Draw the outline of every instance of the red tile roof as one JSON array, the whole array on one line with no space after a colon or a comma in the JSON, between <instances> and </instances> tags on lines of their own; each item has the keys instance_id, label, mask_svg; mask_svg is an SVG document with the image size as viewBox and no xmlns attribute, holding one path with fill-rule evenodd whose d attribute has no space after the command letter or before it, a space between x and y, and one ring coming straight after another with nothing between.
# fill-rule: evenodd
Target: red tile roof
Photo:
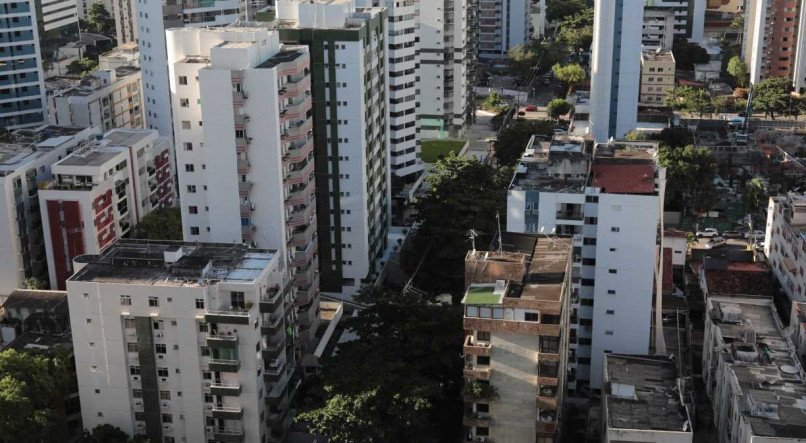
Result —
<instances>
[{"instance_id":1,"label":"red tile roof","mask_svg":"<svg viewBox=\"0 0 806 443\"><path fill-rule=\"evenodd\" d=\"M674 289L673 276L672 249L670 248L663 248L663 271L662 292L667 293L671 293Z\"/></svg>"},{"instance_id":2,"label":"red tile roof","mask_svg":"<svg viewBox=\"0 0 806 443\"><path fill-rule=\"evenodd\" d=\"M771 296L773 287L770 275L766 270L750 269L738 269L742 266L735 266L733 263L729 265L727 270L705 270L705 277L708 293L710 295L742 295ZM751 263L742 264L740 265L755 265Z\"/></svg>"},{"instance_id":3,"label":"red tile roof","mask_svg":"<svg viewBox=\"0 0 806 443\"><path fill-rule=\"evenodd\" d=\"M602 192L609 193L634 194L654 194L654 169L653 164L596 164L592 166L592 170L593 178L591 186L602 188Z\"/></svg>"}]
</instances>

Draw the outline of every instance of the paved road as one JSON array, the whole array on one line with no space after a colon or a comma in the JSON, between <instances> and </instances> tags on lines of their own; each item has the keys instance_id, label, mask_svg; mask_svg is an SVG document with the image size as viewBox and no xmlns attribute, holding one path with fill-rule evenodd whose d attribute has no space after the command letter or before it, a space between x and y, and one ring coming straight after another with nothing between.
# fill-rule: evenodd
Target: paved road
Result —
<instances>
[{"instance_id":1,"label":"paved road","mask_svg":"<svg viewBox=\"0 0 806 443\"><path fill-rule=\"evenodd\" d=\"M468 156L473 156L482 161L488 157L490 153L491 147L489 142L484 140L496 137L496 131L491 128L490 121L495 114L487 111L478 110L476 116L476 122L467 129L465 134L465 138L470 141L470 145L465 155Z\"/></svg>"}]
</instances>

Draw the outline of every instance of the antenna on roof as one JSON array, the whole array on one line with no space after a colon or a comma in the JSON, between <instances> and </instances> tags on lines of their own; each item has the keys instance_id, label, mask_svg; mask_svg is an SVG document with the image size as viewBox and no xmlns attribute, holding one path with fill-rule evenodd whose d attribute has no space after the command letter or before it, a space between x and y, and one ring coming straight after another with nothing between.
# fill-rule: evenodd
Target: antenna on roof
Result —
<instances>
[{"instance_id":1,"label":"antenna on roof","mask_svg":"<svg viewBox=\"0 0 806 443\"><path fill-rule=\"evenodd\" d=\"M502 253L502 234L500 220L500 213L498 212L497 211L496 215L498 234L498 250L499 254Z\"/></svg>"},{"instance_id":2,"label":"antenna on roof","mask_svg":"<svg viewBox=\"0 0 806 443\"><path fill-rule=\"evenodd\" d=\"M476 250L475 239L481 234L480 232L473 229L470 229L467 233L471 242L472 246L472 250L474 251Z\"/></svg>"}]
</instances>

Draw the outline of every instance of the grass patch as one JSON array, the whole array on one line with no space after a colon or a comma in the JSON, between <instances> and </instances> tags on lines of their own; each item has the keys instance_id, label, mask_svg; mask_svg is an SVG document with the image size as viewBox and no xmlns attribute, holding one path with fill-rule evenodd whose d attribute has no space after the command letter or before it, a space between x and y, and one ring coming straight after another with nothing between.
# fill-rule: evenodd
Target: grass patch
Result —
<instances>
[{"instance_id":1,"label":"grass patch","mask_svg":"<svg viewBox=\"0 0 806 443\"><path fill-rule=\"evenodd\" d=\"M426 163L435 163L440 156L441 155L446 156L451 152L455 152L458 154L466 142L463 140L423 140L421 146L421 160Z\"/></svg>"}]
</instances>

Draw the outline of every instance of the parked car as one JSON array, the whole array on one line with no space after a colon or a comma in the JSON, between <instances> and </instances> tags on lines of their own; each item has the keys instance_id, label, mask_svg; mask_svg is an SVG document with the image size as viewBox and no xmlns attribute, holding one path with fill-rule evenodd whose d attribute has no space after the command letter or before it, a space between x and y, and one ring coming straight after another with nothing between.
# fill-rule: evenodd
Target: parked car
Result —
<instances>
[{"instance_id":1,"label":"parked car","mask_svg":"<svg viewBox=\"0 0 806 443\"><path fill-rule=\"evenodd\" d=\"M714 228L705 228L705 229L697 231L696 233L696 237L701 238L710 238L718 236L719 234L718 230Z\"/></svg>"},{"instance_id":2,"label":"parked car","mask_svg":"<svg viewBox=\"0 0 806 443\"><path fill-rule=\"evenodd\" d=\"M530 105L525 108L525 111L529 112L533 112L537 111L537 106L533 105Z\"/></svg>"},{"instance_id":3,"label":"parked car","mask_svg":"<svg viewBox=\"0 0 806 443\"><path fill-rule=\"evenodd\" d=\"M752 238L757 241L761 240L763 241L765 236L765 232L760 230L754 230L752 234ZM751 234L750 232L746 232L743 234L743 238L747 239L751 239Z\"/></svg>"},{"instance_id":4,"label":"parked car","mask_svg":"<svg viewBox=\"0 0 806 443\"><path fill-rule=\"evenodd\" d=\"M723 246L726 244L726 239L723 237L719 236L715 236L708 241L706 245L706 249L713 249L718 247Z\"/></svg>"},{"instance_id":5,"label":"parked car","mask_svg":"<svg viewBox=\"0 0 806 443\"><path fill-rule=\"evenodd\" d=\"M727 231L723 231L721 236L727 239L735 239L742 238L742 234L738 231L734 230L729 230Z\"/></svg>"}]
</instances>

